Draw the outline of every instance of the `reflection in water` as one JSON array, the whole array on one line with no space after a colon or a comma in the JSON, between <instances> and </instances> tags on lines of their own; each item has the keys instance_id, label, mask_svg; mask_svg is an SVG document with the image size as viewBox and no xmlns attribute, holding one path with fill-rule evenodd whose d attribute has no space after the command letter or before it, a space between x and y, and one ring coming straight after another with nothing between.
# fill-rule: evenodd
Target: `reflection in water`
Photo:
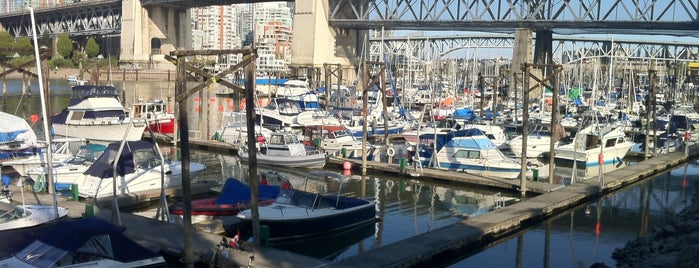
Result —
<instances>
[{"instance_id":1,"label":"reflection in water","mask_svg":"<svg viewBox=\"0 0 699 268\"><path fill-rule=\"evenodd\" d=\"M342 185L342 195L357 197L366 197L377 201L377 214L379 221L373 225L371 234L365 236L366 229L353 231L360 233L351 239L336 239L340 235L345 235L345 233L324 235L309 241L305 239L298 241L299 245L286 245L278 247L303 254L311 254L335 261L384 245L401 241L410 237L453 224L465 218L480 215L493 208L501 201L506 200L508 204L517 201L518 192L511 193L480 189L472 189L451 185L441 185L429 182L386 176L382 174L378 176L370 175L363 179L360 175L348 175ZM248 167L235 156L217 155L204 151L192 150L192 159L207 164L206 177L211 180L217 178L222 181L226 178L233 177L246 181L248 176ZM338 191L339 183L333 180L319 180L311 179L304 185L306 170L300 169L276 169L272 167L257 166L259 170L272 170L289 178L293 186L313 192ZM323 244L325 250L308 248L304 244L313 245L313 241L324 241L333 245Z\"/></svg>"},{"instance_id":2,"label":"reflection in water","mask_svg":"<svg viewBox=\"0 0 699 268\"><path fill-rule=\"evenodd\" d=\"M328 260L334 260L341 254L346 251L352 246L356 244L364 244L370 242L364 240L375 234L376 230L376 223L372 222L337 232L330 233L322 236L311 237L306 239L299 239L295 241L282 244L270 244L273 247L305 255Z\"/></svg>"},{"instance_id":3,"label":"reflection in water","mask_svg":"<svg viewBox=\"0 0 699 268\"><path fill-rule=\"evenodd\" d=\"M652 228L665 225L677 214L690 205L699 184L699 169L695 161L670 171L629 186L600 198L572 209L546 221L539 226L528 229L496 242L490 247L477 252L467 252L455 257L445 266L456 267L587 267L599 262L614 266L616 261L610 258L614 249L623 247L625 243L647 233Z\"/></svg>"}]
</instances>

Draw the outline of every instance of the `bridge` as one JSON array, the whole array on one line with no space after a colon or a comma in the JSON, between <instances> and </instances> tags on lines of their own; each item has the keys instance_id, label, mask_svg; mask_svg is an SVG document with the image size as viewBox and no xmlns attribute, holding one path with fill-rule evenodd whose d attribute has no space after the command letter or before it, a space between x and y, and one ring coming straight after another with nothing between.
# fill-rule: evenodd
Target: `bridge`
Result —
<instances>
[{"instance_id":1,"label":"bridge","mask_svg":"<svg viewBox=\"0 0 699 268\"><path fill-rule=\"evenodd\" d=\"M427 51L447 51L449 47L469 45L485 46L496 45L515 47L513 59L517 62L549 62L555 49L564 49L562 44L590 44L594 46L611 41L604 38L583 40L570 37L579 34L622 34L686 36L699 37L699 5L693 0L658 1L646 0L521 0L491 1L469 0L461 1L405 0L298 0L295 5L294 28L304 29L303 34L313 38L295 38L293 44L294 55L292 65L318 69L326 62L351 67L357 63L365 42L374 43L367 50L377 51L377 39L366 38L368 30L409 30L457 32L462 31L476 31L497 33L489 36L484 34L476 37L431 38L422 48L427 58ZM47 32L54 36L66 32L79 42L91 36L103 41L102 48L112 46L119 49L108 54L119 54L122 60L133 68L143 68L145 63L154 68L172 68L171 64L165 62L162 56L178 48L191 49L191 30L189 9L193 7L247 3L272 2L268 0L47 0L35 9L39 34ZM629 50L676 59L690 59L698 54L694 43L648 42L619 39L616 44L632 44ZM14 36L30 35L30 22L26 6L10 3L0 4L0 25ZM387 46L404 46L407 42L385 39ZM415 42L421 38L413 38L411 42ZM554 39L560 44L554 47ZM472 41L479 44L463 44Z\"/></svg>"}]
</instances>

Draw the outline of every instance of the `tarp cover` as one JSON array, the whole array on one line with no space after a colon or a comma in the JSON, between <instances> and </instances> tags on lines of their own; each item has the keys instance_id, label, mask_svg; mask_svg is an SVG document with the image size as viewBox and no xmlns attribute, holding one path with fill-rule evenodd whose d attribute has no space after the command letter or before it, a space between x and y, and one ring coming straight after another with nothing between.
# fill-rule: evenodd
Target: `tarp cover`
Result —
<instances>
[{"instance_id":1,"label":"tarp cover","mask_svg":"<svg viewBox=\"0 0 699 268\"><path fill-rule=\"evenodd\" d=\"M234 178L228 178L222 188L219 196L215 202L216 205L227 204L234 204L248 202L251 200L250 186ZM259 200L275 199L279 195L281 188L277 185L259 185L259 194L258 196Z\"/></svg>"},{"instance_id":2,"label":"tarp cover","mask_svg":"<svg viewBox=\"0 0 699 268\"><path fill-rule=\"evenodd\" d=\"M125 145L119 160L117 167L118 176L123 176L134 172L136 167L145 160L158 156L153 144L147 141L128 141ZM109 144L106 151L95 161L85 173L85 174L101 178L113 178L113 161L117 158L120 145L120 142Z\"/></svg>"}]
</instances>

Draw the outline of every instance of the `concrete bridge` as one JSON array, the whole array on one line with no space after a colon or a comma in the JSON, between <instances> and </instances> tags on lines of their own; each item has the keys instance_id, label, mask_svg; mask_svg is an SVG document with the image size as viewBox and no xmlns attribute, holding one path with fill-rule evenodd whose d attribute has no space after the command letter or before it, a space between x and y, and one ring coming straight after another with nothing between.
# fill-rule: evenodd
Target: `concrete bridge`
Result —
<instances>
[{"instance_id":1,"label":"concrete bridge","mask_svg":"<svg viewBox=\"0 0 699 268\"><path fill-rule=\"evenodd\" d=\"M699 28L699 8L693 0L659 1L600 0L596 1L579 0L563 1L550 0L496 1L481 1L475 0L450 2L426 0L411 1L391 0L305 0L296 2L294 18L295 37L293 43L292 65L302 68L319 69L325 64L338 64L350 68L346 77L350 76L360 56L368 54L369 30L380 30L478 31L514 34L507 43L512 43L514 64L525 62L543 63L552 61L554 33L562 36L587 33L696 36ZM172 65L163 61L163 56L176 49L192 49L190 14L190 7L265 2L272 2L267 0L48 0L35 7L40 33L48 32L54 36L66 31L79 43L91 36L98 39L109 55L119 54L123 68L143 68L172 69ZM15 36L30 35L30 23L27 8L19 4L5 3L0 6L0 25ZM696 50L681 50L677 54L696 54ZM445 51L451 48L445 46L432 48Z\"/></svg>"}]
</instances>

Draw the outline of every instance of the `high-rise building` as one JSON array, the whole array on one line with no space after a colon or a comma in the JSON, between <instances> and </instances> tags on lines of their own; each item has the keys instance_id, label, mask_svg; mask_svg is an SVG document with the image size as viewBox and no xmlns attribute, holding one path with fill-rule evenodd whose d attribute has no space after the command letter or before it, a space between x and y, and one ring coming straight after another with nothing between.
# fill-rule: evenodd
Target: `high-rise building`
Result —
<instances>
[{"instance_id":1,"label":"high-rise building","mask_svg":"<svg viewBox=\"0 0 699 268\"><path fill-rule=\"evenodd\" d=\"M234 49L249 45L258 49L257 70L262 73L287 73L291 57L291 47L293 8L293 4L286 2L275 2L271 3L241 4L226 6L216 6L197 8L192 10L194 49ZM242 60L240 55L226 55L216 59L218 63L230 66L238 63Z\"/></svg>"}]
</instances>

